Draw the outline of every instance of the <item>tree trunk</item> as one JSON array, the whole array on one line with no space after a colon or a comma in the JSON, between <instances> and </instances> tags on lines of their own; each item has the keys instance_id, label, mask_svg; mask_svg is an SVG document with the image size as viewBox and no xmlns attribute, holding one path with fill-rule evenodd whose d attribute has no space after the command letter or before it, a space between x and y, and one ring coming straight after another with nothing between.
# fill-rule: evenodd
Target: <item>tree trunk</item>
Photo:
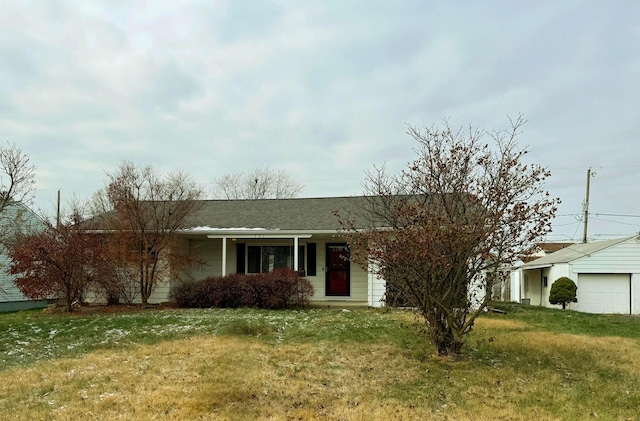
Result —
<instances>
[{"instance_id":1,"label":"tree trunk","mask_svg":"<svg viewBox=\"0 0 640 421\"><path fill-rule=\"evenodd\" d=\"M142 306L146 306L148 303L148 299L150 294L148 294L147 289L144 284L143 282L141 285L140 291L141 293L141 302Z\"/></svg>"},{"instance_id":2,"label":"tree trunk","mask_svg":"<svg viewBox=\"0 0 640 421\"><path fill-rule=\"evenodd\" d=\"M448 340L438 342L432 341L433 342L439 356L451 356L455 358L459 358L461 354L461 350L464 343L460 341L457 341L452 339L447 341Z\"/></svg>"},{"instance_id":3,"label":"tree trunk","mask_svg":"<svg viewBox=\"0 0 640 421\"><path fill-rule=\"evenodd\" d=\"M69 291L67 291L66 296L66 311L70 313L71 311L72 313L72 296Z\"/></svg>"},{"instance_id":4,"label":"tree trunk","mask_svg":"<svg viewBox=\"0 0 640 421\"><path fill-rule=\"evenodd\" d=\"M448 356L459 357L464 343L461 339L457 338L456 334L446 322L436 322L430 323L426 320L425 320L431 341L436 349L438 356Z\"/></svg>"},{"instance_id":5,"label":"tree trunk","mask_svg":"<svg viewBox=\"0 0 640 421\"><path fill-rule=\"evenodd\" d=\"M139 269L140 269L139 274L140 278L139 279L139 285L140 289L141 301L142 306L146 306L148 303L147 304L148 297L145 282L145 266L143 261L142 259L140 260Z\"/></svg>"}]
</instances>

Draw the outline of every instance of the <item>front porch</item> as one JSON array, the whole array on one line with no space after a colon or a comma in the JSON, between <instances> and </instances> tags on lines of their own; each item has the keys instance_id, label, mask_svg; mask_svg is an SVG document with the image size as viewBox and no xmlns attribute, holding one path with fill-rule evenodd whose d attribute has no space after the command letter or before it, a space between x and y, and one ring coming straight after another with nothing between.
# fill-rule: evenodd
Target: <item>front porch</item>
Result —
<instances>
[{"instance_id":1,"label":"front porch","mask_svg":"<svg viewBox=\"0 0 640 421\"><path fill-rule=\"evenodd\" d=\"M345 243L341 242L334 232L294 232L261 230L241 231L226 230L222 232L204 232L198 235L191 234L185 244L190 254L205 263L191 271L191 277L196 280L212 277L225 276L234 273L260 273L269 272L279 268L289 268L300 272L310 281L314 288L312 306L319 308L364 308L381 306L379 291L384 292L384 283L348 260L348 249Z\"/></svg>"}]
</instances>

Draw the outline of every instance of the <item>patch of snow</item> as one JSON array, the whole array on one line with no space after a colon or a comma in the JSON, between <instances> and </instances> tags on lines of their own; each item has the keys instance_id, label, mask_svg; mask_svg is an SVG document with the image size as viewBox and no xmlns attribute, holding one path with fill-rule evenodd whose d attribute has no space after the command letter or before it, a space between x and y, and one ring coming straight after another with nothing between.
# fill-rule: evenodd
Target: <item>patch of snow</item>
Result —
<instances>
[{"instance_id":1,"label":"patch of snow","mask_svg":"<svg viewBox=\"0 0 640 421\"><path fill-rule=\"evenodd\" d=\"M198 227L193 227L182 230L185 231L266 231L266 228L250 228L246 227L224 228L220 228L205 226L196 226Z\"/></svg>"}]
</instances>

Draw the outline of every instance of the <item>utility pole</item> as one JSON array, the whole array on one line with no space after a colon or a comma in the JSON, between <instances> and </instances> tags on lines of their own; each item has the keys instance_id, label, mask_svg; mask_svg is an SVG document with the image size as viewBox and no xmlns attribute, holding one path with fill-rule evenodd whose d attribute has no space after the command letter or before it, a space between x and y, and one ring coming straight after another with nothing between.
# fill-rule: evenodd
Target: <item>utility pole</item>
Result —
<instances>
[{"instance_id":1,"label":"utility pole","mask_svg":"<svg viewBox=\"0 0 640 421\"><path fill-rule=\"evenodd\" d=\"M583 239L582 243L587 243L588 216L589 212L589 204L590 184L591 172L591 168L588 168L587 172L586 195L584 207L584 222Z\"/></svg>"},{"instance_id":2,"label":"utility pole","mask_svg":"<svg viewBox=\"0 0 640 421\"><path fill-rule=\"evenodd\" d=\"M60 212L60 189L58 189L57 194L57 206L56 223L56 227L59 227L60 225L60 221L61 217Z\"/></svg>"}]
</instances>

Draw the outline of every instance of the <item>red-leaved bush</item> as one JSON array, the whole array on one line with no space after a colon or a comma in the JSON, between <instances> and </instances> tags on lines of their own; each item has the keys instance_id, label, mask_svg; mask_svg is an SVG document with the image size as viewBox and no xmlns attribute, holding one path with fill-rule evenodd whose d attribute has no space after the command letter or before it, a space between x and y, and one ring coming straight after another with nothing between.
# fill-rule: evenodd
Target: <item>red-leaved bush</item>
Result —
<instances>
[{"instance_id":1,"label":"red-leaved bush","mask_svg":"<svg viewBox=\"0 0 640 421\"><path fill-rule=\"evenodd\" d=\"M271 309L306 306L314 292L313 285L305 278L300 276L297 272L287 269L279 269L269 273L255 274L232 274L222 277L211 277L200 281L183 283L175 288L172 293L178 307L195 308L206 308L213 307L226 308L253 307Z\"/></svg>"},{"instance_id":2,"label":"red-leaved bush","mask_svg":"<svg viewBox=\"0 0 640 421\"><path fill-rule=\"evenodd\" d=\"M67 220L57 224L50 221L44 221L45 227L40 232L23 234L19 233L10 241L5 244L11 261L8 273L16 276L15 285L26 297L32 299L57 298L64 299L67 311L71 311L73 302L83 303L85 291L97 282L97 270L105 260L100 237L87 235L79 224L82 218L77 209Z\"/></svg>"}]
</instances>

